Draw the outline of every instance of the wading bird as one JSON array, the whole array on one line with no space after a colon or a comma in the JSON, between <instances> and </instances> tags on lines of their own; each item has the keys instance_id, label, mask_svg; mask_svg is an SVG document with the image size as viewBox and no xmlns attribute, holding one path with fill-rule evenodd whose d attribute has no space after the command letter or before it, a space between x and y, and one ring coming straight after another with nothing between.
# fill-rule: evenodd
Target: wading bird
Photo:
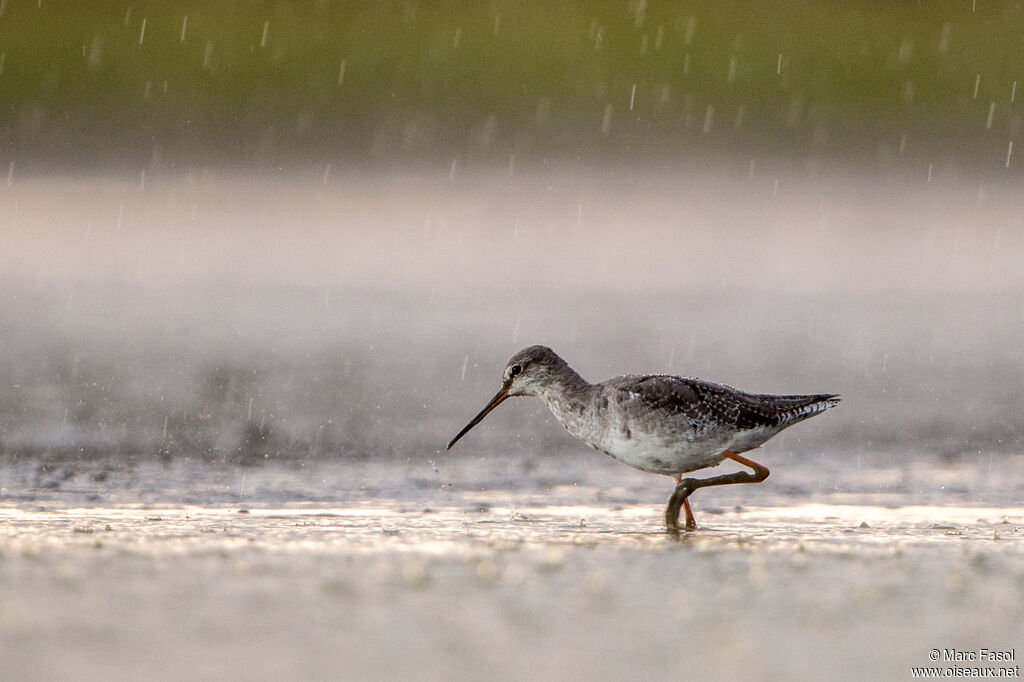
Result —
<instances>
[{"instance_id":1,"label":"wading bird","mask_svg":"<svg viewBox=\"0 0 1024 682\"><path fill-rule=\"evenodd\" d=\"M447 444L448 449L509 396L535 396L541 398L554 416L571 434L598 451L642 471L672 476L677 483L665 511L665 524L670 532L677 532L680 507L685 511L686 530L697 529L688 498L698 488L739 483L756 483L768 478L769 469L739 454L758 447L780 431L838 404L838 394L786 395L750 394L722 384L670 375L619 376L594 385L586 381L549 347L534 345L521 350L509 360L503 372L501 388L478 415ZM752 469L703 479L682 478L682 474L717 465L727 458Z\"/></svg>"}]
</instances>

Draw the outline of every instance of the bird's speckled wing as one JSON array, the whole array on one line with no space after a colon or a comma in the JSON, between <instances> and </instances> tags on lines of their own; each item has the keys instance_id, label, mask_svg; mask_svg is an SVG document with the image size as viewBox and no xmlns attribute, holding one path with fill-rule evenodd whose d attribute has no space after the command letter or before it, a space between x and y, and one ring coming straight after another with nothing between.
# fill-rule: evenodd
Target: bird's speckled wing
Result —
<instances>
[{"instance_id":1,"label":"bird's speckled wing","mask_svg":"<svg viewBox=\"0 0 1024 682\"><path fill-rule=\"evenodd\" d=\"M779 396L747 393L725 385L689 378L666 375L623 377L617 388L630 394L631 398L639 401L648 409L658 414L677 416L688 421L695 432L725 428L738 431L746 431L764 428L784 427L823 411L835 397L830 395Z\"/></svg>"}]
</instances>

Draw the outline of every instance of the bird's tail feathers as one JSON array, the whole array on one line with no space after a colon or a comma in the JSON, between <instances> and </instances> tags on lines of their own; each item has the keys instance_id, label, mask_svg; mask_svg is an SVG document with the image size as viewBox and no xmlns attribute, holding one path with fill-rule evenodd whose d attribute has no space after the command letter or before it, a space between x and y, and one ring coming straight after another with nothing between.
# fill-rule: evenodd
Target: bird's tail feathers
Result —
<instances>
[{"instance_id":1,"label":"bird's tail feathers","mask_svg":"<svg viewBox=\"0 0 1024 682\"><path fill-rule=\"evenodd\" d=\"M776 406L779 411L780 420L783 424L788 425L807 419L835 406L839 403L841 398L838 394L820 394L816 395L782 396L777 398Z\"/></svg>"}]
</instances>

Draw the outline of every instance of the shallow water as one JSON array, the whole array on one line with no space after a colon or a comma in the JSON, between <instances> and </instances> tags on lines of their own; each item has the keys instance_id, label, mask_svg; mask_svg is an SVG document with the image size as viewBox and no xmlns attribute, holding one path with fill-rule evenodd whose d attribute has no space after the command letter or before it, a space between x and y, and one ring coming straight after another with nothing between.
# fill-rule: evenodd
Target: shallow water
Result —
<instances>
[{"instance_id":1,"label":"shallow water","mask_svg":"<svg viewBox=\"0 0 1024 682\"><path fill-rule=\"evenodd\" d=\"M917 460L898 466L853 468L837 457L811 465L781 461L764 484L703 489L692 497L700 530L672 537L661 526L670 479L638 472L583 449L529 463L510 457L342 462L303 467L272 464L252 469L190 462L101 469L64 470L56 486L31 463L6 467L0 491L0 577L9 595L0 611L0 656L14 678L151 679L215 678L532 679L674 677L680 672L707 679L905 679L913 666L928 666L932 648L1008 649L1021 642L1024 536L1018 456L1001 472L965 462L936 468Z\"/></svg>"},{"instance_id":2,"label":"shallow water","mask_svg":"<svg viewBox=\"0 0 1024 682\"><path fill-rule=\"evenodd\" d=\"M0 571L9 594L0 613L0 648L8 675L38 679L63 677L72 669L81 679L300 678L465 679L674 677L755 678L904 679L938 647L1010 649L1022 641L1024 616L1018 595L1024 583L1024 509L815 505L747 509L704 517L706 528L675 539L657 528L656 514L647 506L572 506L406 509L390 504L361 503L329 508L311 504L269 509L175 507L2 508Z\"/></svg>"}]
</instances>

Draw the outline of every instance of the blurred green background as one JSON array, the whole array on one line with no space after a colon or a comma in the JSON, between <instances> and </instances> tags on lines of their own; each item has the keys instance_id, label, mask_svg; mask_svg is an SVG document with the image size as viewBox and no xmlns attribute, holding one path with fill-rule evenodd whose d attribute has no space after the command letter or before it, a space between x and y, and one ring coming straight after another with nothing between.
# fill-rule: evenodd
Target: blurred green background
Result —
<instances>
[{"instance_id":1,"label":"blurred green background","mask_svg":"<svg viewBox=\"0 0 1024 682\"><path fill-rule=\"evenodd\" d=\"M216 164L257 169L308 165L485 163L497 166L564 161L588 164L670 164L723 158L746 162L770 158L802 163L854 162L876 168L933 166L1015 175L1020 167L1010 146L1021 135L1024 82L1024 7L1020 2L974 0L899 2L511 2L172 2L86 3L45 0L3 0L0 4L0 160L21 170L104 167L180 170Z\"/></svg>"}]
</instances>

